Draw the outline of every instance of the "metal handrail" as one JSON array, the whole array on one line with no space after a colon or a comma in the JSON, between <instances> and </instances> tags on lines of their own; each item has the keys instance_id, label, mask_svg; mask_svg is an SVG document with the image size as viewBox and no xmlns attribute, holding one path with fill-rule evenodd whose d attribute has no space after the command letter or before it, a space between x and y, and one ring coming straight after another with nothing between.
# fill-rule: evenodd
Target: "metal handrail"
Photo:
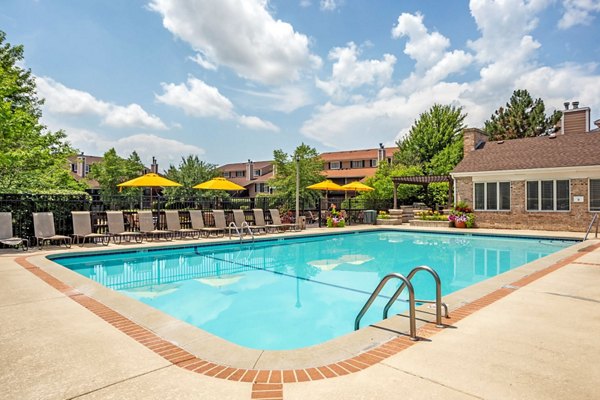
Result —
<instances>
[{"instance_id":1,"label":"metal handrail","mask_svg":"<svg viewBox=\"0 0 600 400\"><path fill-rule=\"evenodd\" d=\"M250 226L246 221L242 222L241 227L237 228L239 227L233 221L228 225L229 235L229 239L231 239L232 233L232 229L236 229L235 230L237 234L240 239L240 243L242 243L243 239L244 232L244 227L247 227L248 232L252 238L253 243L255 238L253 232L250 227Z\"/></svg>"},{"instance_id":2,"label":"metal handrail","mask_svg":"<svg viewBox=\"0 0 600 400\"><path fill-rule=\"evenodd\" d=\"M409 308L410 330L410 340L418 340L416 333L415 304L414 291L413 284L404 276L398 273L392 273L385 276L380 282L356 317L355 322L355 330L359 329L361 319L372 304L380 292L388 281L395 278L405 282L402 286L408 288L409 292Z\"/></svg>"},{"instance_id":3,"label":"metal handrail","mask_svg":"<svg viewBox=\"0 0 600 400\"><path fill-rule=\"evenodd\" d=\"M434 301L428 300L415 300L416 303L431 303L436 305L436 326L440 328L444 327L441 318L441 308L444 307L444 316L449 319L448 308L447 304L441 302L441 280L437 272L430 267L424 265L416 267L408 274L407 279L409 281L413 278L416 273L420 271L428 271L433 277L436 284L436 298ZM383 319L387 319L389 310L404 289L405 283L403 283L396 291L385 306L383 313Z\"/></svg>"},{"instance_id":4,"label":"metal handrail","mask_svg":"<svg viewBox=\"0 0 600 400\"><path fill-rule=\"evenodd\" d=\"M598 236L599 227L600 223L599 214L597 213L595 213L589 226L586 232L586 234L583 240L587 240L587 238L593 226L594 222L597 222L596 225L595 237L597 238Z\"/></svg>"}]
</instances>

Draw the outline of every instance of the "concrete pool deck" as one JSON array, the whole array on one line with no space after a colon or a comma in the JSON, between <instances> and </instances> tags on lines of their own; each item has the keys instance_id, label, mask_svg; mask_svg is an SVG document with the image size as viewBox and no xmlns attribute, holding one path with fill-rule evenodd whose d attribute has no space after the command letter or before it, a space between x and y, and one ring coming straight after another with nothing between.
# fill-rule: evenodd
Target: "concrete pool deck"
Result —
<instances>
[{"instance_id":1,"label":"concrete pool deck","mask_svg":"<svg viewBox=\"0 0 600 400\"><path fill-rule=\"evenodd\" d=\"M476 312L454 308L450 327L442 330L419 331L425 339L356 372L333 378L291 383L261 383L231 381L191 372L174 364L72 300L73 293L57 290L23 267L23 254L32 260L57 250L24 252L0 249L0 354L2 358L0 382L5 398L218 398L245 399L254 398L317 399L333 395L342 398L594 398L596 382L600 381L600 371L593 366L600 355L600 347L595 334L600 329L600 285L595 284L600 277L600 241L591 240L562 251L570 251L562 264L532 281L510 289L501 297L483 302ZM452 303L476 304L475 299L503 287L500 281L474 290L472 299L444 299ZM551 255L534 269L521 271L519 275L505 277L510 282L536 275L536 271L555 265ZM528 235L545 235L581 238L582 234L521 232ZM477 229L474 233L502 233ZM210 344L197 343L199 348Z\"/></svg>"}]
</instances>

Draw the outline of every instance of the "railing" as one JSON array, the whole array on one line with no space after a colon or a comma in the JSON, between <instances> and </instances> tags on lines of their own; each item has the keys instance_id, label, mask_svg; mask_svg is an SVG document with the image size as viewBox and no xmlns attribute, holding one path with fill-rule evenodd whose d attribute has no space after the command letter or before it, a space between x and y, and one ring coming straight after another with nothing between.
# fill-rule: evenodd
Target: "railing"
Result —
<instances>
[{"instance_id":1,"label":"railing","mask_svg":"<svg viewBox=\"0 0 600 400\"><path fill-rule=\"evenodd\" d=\"M410 331L410 339L415 341L418 340L416 333L415 304L414 289L410 281L404 276L398 273L392 273L385 276L380 282L356 317L355 322L355 330L359 330L361 319L370 307L382 289L391 279L399 279L403 282L405 287L408 288L409 294L409 309Z\"/></svg>"},{"instance_id":2,"label":"railing","mask_svg":"<svg viewBox=\"0 0 600 400\"><path fill-rule=\"evenodd\" d=\"M244 234L244 228L246 228L249 234L252 238L253 243L255 238L253 232L249 224L245 221L243 222L239 228L235 223L236 222L231 222L228 227L229 231L229 238L230 240L232 236L232 232L234 229L236 233L240 240L240 243L242 243Z\"/></svg>"},{"instance_id":3,"label":"railing","mask_svg":"<svg viewBox=\"0 0 600 400\"><path fill-rule=\"evenodd\" d=\"M589 234L594 224L596 222L595 238L598 238L598 236L600 221L599 214L597 213L595 213L590 223L585 235L584 240L584 241L587 240Z\"/></svg>"},{"instance_id":4,"label":"railing","mask_svg":"<svg viewBox=\"0 0 600 400\"><path fill-rule=\"evenodd\" d=\"M429 272L434 278L436 286L436 299L433 301L416 299L415 303L431 303L436 305L436 326L440 328L444 326L442 323L441 309L444 308L444 315L447 319L449 316L447 304L441 302L441 281L439 276L435 270L427 266L417 266L408 274L407 279L410 281L418 271L424 271ZM389 310L404 289L406 283L403 283L396 291L384 308L383 319L387 319Z\"/></svg>"}]
</instances>

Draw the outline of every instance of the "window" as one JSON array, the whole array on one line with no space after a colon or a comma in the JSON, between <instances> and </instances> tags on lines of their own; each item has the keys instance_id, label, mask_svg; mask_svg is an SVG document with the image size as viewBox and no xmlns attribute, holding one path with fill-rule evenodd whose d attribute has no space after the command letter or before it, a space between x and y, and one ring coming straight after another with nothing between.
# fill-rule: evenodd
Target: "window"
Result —
<instances>
[{"instance_id":1,"label":"window","mask_svg":"<svg viewBox=\"0 0 600 400\"><path fill-rule=\"evenodd\" d=\"M589 201L590 211L600 211L600 179L589 179Z\"/></svg>"},{"instance_id":2,"label":"window","mask_svg":"<svg viewBox=\"0 0 600 400\"><path fill-rule=\"evenodd\" d=\"M377 167L378 165L378 161L377 159L374 159L370 160L370 166L373 167Z\"/></svg>"},{"instance_id":3,"label":"window","mask_svg":"<svg viewBox=\"0 0 600 400\"><path fill-rule=\"evenodd\" d=\"M336 169L336 170L341 168L340 163L339 161L333 161L335 162L330 162L330 169L332 169L332 170Z\"/></svg>"},{"instance_id":4,"label":"window","mask_svg":"<svg viewBox=\"0 0 600 400\"><path fill-rule=\"evenodd\" d=\"M255 192L258 193L268 193L270 192L269 187L267 184L263 183L258 183L256 184L255 185Z\"/></svg>"},{"instance_id":5,"label":"window","mask_svg":"<svg viewBox=\"0 0 600 400\"><path fill-rule=\"evenodd\" d=\"M488 182L484 183L474 183L474 206L475 210L483 210L496 211L494 210L506 211L510 211L510 182Z\"/></svg>"},{"instance_id":6,"label":"window","mask_svg":"<svg viewBox=\"0 0 600 400\"><path fill-rule=\"evenodd\" d=\"M254 176L261 176L261 170L259 169L255 169L254 172Z\"/></svg>"},{"instance_id":7,"label":"window","mask_svg":"<svg viewBox=\"0 0 600 400\"><path fill-rule=\"evenodd\" d=\"M88 174L90 170L90 166L91 165L87 164L85 166L85 173Z\"/></svg>"},{"instance_id":8,"label":"window","mask_svg":"<svg viewBox=\"0 0 600 400\"><path fill-rule=\"evenodd\" d=\"M230 173L228 172L223 172L223 177L227 178L230 177Z\"/></svg>"},{"instance_id":9,"label":"window","mask_svg":"<svg viewBox=\"0 0 600 400\"><path fill-rule=\"evenodd\" d=\"M236 171L235 173L235 177L244 177L245 175L245 171Z\"/></svg>"},{"instance_id":10,"label":"window","mask_svg":"<svg viewBox=\"0 0 600 400\"><path fill-rule=\"evenodd\" d=\"M77 165L78 164L74 163L72 165L71 163L71 168L72 172L77 173Z\"/></svg>"},{"instance_id":11,"label":"window","mask_svg":"<svg viewBox=\"0 0 600 400\"><path fill-rule=\"evenodd\" d=\"M361 161L351 161L351 168L363 168L364 166L364 160L359 160Z\"/></svg>"},{"instance_id":12,"label":"window","mask_svg":"<svg viewBox=\"0 0 600 400\"><path fill-rule=\"evenodd\" d=\"M546 180L542 181L527 181L527 211L568 211L570 207L570 185L568 180Z\"/></svg>"}]
</instances>

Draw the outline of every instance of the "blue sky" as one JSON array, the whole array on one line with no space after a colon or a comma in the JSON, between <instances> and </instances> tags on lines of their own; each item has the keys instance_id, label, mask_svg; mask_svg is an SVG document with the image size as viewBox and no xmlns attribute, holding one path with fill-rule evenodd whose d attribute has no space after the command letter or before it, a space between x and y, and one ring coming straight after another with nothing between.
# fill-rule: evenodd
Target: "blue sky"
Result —
<instances>
[{"instance_id":1,"label":"blue sky","mask_svg":"<svg viewBox=\"0 0 600 400\"><path fill-rule=\"evenodd\" d=\"M156 155L162 170L191 153L214 164L271 159L274 148L290 152L302 141L322 151L373 148L382 142L391 145L406 134L417 117L435 103L463 106L469 126L481 127L495 109L507 102L513 90L523 88L543 99L549 109L561 109L563 102L576 100L592 109L592 120L600 118L600 0L475 0L469 1L413 0L134 0L122 1L100 0L2 0L0 26L10 43L25 45L25 65L37 76L38 94L46 99L43 122L52 130L63 129L74 146L87 154L100 155L113 146L122 157L136 150L147 164Z\"/></svg>"}]
</instances>

